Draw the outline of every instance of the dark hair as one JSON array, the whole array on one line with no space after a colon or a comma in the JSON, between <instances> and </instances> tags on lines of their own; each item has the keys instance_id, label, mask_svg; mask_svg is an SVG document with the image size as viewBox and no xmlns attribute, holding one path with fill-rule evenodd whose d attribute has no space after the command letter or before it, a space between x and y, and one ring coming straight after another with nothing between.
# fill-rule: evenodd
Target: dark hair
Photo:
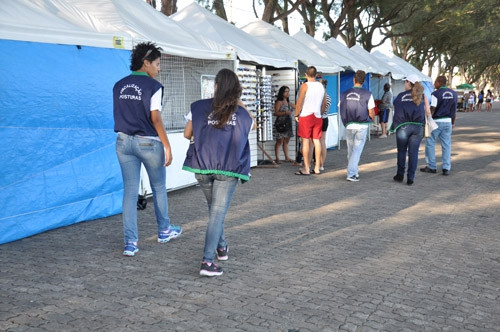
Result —
<instances>
[{"instance_id":1,"label":"dark hair","mask_svg":"<svg viewBox=\"0 0 500 332\"><path fill-rule=\"evenodd\" d=\"M306 73L307 76L316 78L317 72L317 71L316 67L312 66L311 66L307 68Z\"/></svg>"},{"instance_id":2,"label":"dark hair","mask_svg":"<svg viewBox=\"0 0 500 332\"><path fill-rule=\"evenodd\" d=\"M390 89L390 85L391 84L387 83L385 84L384 85L384 91L389 91Z\"/></svg>"},{"instance_id":3,"label":"dark hair","mask_svg":"<svg viewBox=\"0 0 500 332\"><path fill-rule=\"evenodd\" d=\"M240 98L242 90L240 83L236 74L232 70L226 69L222 69L216 74L215 81L216 87L213 100L211 117L215 122L214 126L217 128L222 128L226 126L233 113L237 110L239 98Z\"/></svg>"},{"instance_id":4,"label":"dark hair","mask_svg":"<svg viewBox=\"0 0 500 332\"><path fill-rule=\"evenodd\" d=\"M321 79L321 82L326 89L328 82L326 79Z\"/></svg>"},{"instance_id":5,"label":"dark hair","mask_svg":"<svg viewBox=\"0 0 500 332\"><path fill-rule=\"evenodd\" d=\"M441 75L436 78L436 82L441 86L445 86L447 82L447 80L445 76Z\"/></svg>"},{"instance_id":6,"label":"dark hair","mask_svg":"<svg viewBox=\"0 0 500 332\"><path fill-rule=\"evenodd\" d=\"M130 69L133 71L137 71L142 67L145 60L152 62L157 59L161 57L161 48L156 46L156 44L149 42L143 42L145 43L140 43L136 45L132 51L131 56L131 62Z\"/></svg>"},{"instance_id":7,"label":"dark hair","mask_svg":"<svg viewBox=\"0 0 500 332\"><path fill-rule=\"evenodd\" d=\"M281 101L284 100L284 93L286 89L290 89L289 88L288 86L282 86L279 90L277 96L277 101ZM289 102L289 97L287 97L287 102Z\"/></svg>"},{"instance_id":8,"label":"dark hair","mask_svg":"<svg viewBox=\"0 0 500 332\"><path fill-rule=\"evenodd\" d=\"M366 74L363 70L359 70L355 72L354 79L355 83L362 84L363 84L365 80Z\"/></svg>"}]
</instances>

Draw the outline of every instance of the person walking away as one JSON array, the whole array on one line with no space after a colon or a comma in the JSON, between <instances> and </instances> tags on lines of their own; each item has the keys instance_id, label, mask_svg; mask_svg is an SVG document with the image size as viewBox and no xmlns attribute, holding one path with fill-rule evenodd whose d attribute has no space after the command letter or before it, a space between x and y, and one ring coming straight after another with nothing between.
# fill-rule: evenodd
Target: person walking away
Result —
<instances>
[{"instance_id":1,"label":"person walking away","mask_svg":"<svg viewBox=\"0 0 500 332\"><path fill-rule=\"evenodd\" d=\"M292 113L295 106L289 99L290 90L288 86L283 86L279 89L275 106L274 114L276 117L275 123L276 135L275 151L276 161L277 164L281 164L280 155L280 148L283 147L283 152L285 157L285 161L292 163L293 161L289 156L288 145L291 137L293 137L292 118Z\"/></svg>"},{"instance_id":2,"label":"person walking away","mask_svg":"<svg viewBox=\"0 0 500 332\"><path fill-rule=\"evenodd\" d=\"M464 92L463 101L463 110L464 112L468 112L468 101L470 94L470 92Z\"/></svg>"},{"instance_id":3,"label":"person walking away","mask_svg":"<svg viewBox=\"0 0 500 332\"><path fill-rule=\"evenodd\" d=\"M319 82L316 81L317 70L313 65L307 68L305 75L307 81L300 87L295 113L295 119L298 123L297 135L302 138L303 168L294 174L299 175L309 175L311 166L310 150L312 149L311 144L311 138L315 151L315 159L319 161L321 154L321 146L320 141L322 133L322 119L321 114L324 110L326 106L326 94L324 86ZM316 163L313 172L315 174L320 174L319 163Z\"/></svg>"},{"instance_id":4,"label":"person walking away","mask_svg":"<svg viewBox=\"0 0 500 332\"><path fill-rule=\"evenodd\" d=\"M340 101L340 111L341 119L346 129L347 153L348 162L347 171L347 176L346 180L354 182L359 181L359 177L358 166L360 159L366 140L369 126L373 121L375 115L374 113L375 103L371 92L362 88L366 75L364 71L358 69L354 76L354 87L342 93Z\"/></svg>"},{"instance_id":5,"label":"person walking away","mask_svg":"<svg viewBox=\"0 0 500 332\"><path fill-rule=\"evenodd\" d=\"M184 130L184 137L191 140L182 169L194 173L207 201L209 216L205 237L205 242L200 272L200 276L218 276L223 274L222 268L214 262L215 256L220 261L228 260L228 247L224 230L224 223L238 180L245 182L250 180L250 147L248 138L250 130L255 129L255 123L253 118L243 105L240 99L242 89L237 76L234 72L228 69L220 69L215 78L215 93L213 98L199 100L191 104L191 109L187 117L188 121Z\"/></svg>"},{"instance_id":6,"label":"person walking away","mask_svg":"<svg viewBox=\"0 0 500 332\"><path fill-rule=\"evenodd\" d=\"M324 171L324 163L326 159L327 152L326 141L326 136L329 123L328 114L330 109L331 103L331 97L326 93L326 89L328 82L326 79L322 79L321 82L323 85L325 89L326 100L326 104L325 108L322 113L322 134L320 139L321 149L320 163L319 169L320 171Z\"/></svg>"},{"instance_id":7,"label":"person walking away","mask_svg":"<svg viewBox=\"0 0 500 332\"><path fill-rule=\"evenodd\" d=\"M425 152L427 165L419 170L426 173L437 173L437 167L435 153L435 147L437 139L439 138L442 150L442 175L449 175L451 168L451 141L452 129L455 124L458 97L456 92L446 86L447 82L445 76L438 76L434 82L434 86L436 90L432 93L430 107L432 116L438 126L426 139Z\"/></svg>"},{"instance_id":8,"label":"person walking away","mask_svg":"<svg viewBox=\"0 0 500 332\"><path fill-rule=\"evenodd\" d=\"M428 99L424 94L424 88L421 82L418 82L417 76L412 74L408 76L404 82L405 91L399 94L394 101L394 114L392 126L392 131L396 131L397 157L397 172L393 179L398 182L403 182L406 165L406 157L408 153L407 185L413 185L418 162L418 153L423 134L426 115L430 116L430 112Z\"/></svg>"},{"instance_id":9,"label":"person walking away","mask_svg":"<svg viewBox=\"0 0 500 332\"><path fill-rule=\"evenodd\" d=\"M468 112L473 112L475 107L475 100L476 98L474 90L469 92L468 107Z\"/></svg>"},{"instance_id":10,"label":"person walking away","mask_svg":"<svg viewBox=\"0 0 500 332\"><path fill-rule=\"evenodd\" d=\"M387 84L384 84L384 93L381 100L381 104L379 106L380 109L379 114L379 121L381 126L382 132L379 138L387 138L387 124L390 112L392 108L392 102L393 96L391 90L390 92L391 86L389 83L385 83Z\"/></svg>"},{"instance_id":11,"label":"person walking away","mask_svg":"<svg viewBox=\"0 0 500 332\"><path fill-rule=\"evenodd\" d=\"M164 87L154 79L158 74L160 70L161 49L151 42L136 44L132 51L130 68L132 73L118 81L113 88L113 101L114 131L118 133L116 143L116 153L120 164L124 187L122 216L125 247L123 252L124 256L134 256L138 251L137 205L140 177L141 163L145 166L152 189L155 213L158 227L158 242L165 243L179 236L183 229L179 226L171 225L168 213L168 203L166 187L166 171L165 167L170 165L172 161L171 147L161 117L163 94Z\"/></svg>"},{"instance_id":12,"label":"person walking away","mask_svg":"<svg viewBox=\"0 0 500 332\"><path fill-rule=\"evenodd\" d=\"M485 100L486 104L485 111L490 112L492 111L492 105L494 98L492 92L488 88Z\"/></svg>"},{"instance_id":13,"label":"person walking away","mask_svg":"<svg viewBox=\"0 0 500 332\"><path fill-rule=\"evenodd\" d=\"M477 111L481 112L482 111L482 107L484 96L484 90L481 90L478 96L477 107L476 106Z\"/></svg>"}]
</instances>

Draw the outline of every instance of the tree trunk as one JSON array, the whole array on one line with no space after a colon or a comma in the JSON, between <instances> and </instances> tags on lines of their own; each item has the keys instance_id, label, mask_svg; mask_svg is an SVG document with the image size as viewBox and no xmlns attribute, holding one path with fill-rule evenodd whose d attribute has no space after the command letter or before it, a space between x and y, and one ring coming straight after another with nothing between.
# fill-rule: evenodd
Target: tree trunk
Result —
<instances>
[{"instance_id":1,"label":"tree trunk","mask_svg":"<svg viewBox=\"0 0 500 332\"><path fill-rule=\"evenodd\" d=\"M161 0L162 5L161 6L161 12L166 15L169 16L177 12L177 0Z\"/></svg>"},{"instance_id":2,"label":"tree trunk","mask_svg":"<svg viewBox=\"0 0 500 332\"><path fill-rule=\"evenodd\" d=\"M279 0L264 0L265 8L264 6L264 11L261 19L265 22L272 24L274 22L273 17L275 12L277 8L277 1Z\"/></svg>"},{"instance_id":3,"label":"tree trunk","mask_svg":"<svg viewBox=\"0 0 500 332\"><path fill-rule=\"evenodd\" d=\"M223 0L214 0L212 9L213 7L214 11L215 9L216 15L220 17L226 21L228 21L227 16L224 5Z\"/></svg>"}]
</instances>

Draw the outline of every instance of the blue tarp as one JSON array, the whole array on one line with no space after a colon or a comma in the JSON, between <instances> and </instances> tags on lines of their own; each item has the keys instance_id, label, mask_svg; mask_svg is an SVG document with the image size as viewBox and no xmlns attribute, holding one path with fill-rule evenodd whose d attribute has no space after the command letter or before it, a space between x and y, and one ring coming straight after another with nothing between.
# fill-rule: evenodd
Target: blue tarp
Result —
<instances>
[{"instance_id":1,"label":"blue tarp","mask_svg":"<svg viewBox=\"0 0 500 332\"><path fill-rule=\"evenodd\" d=\"M130 51L79 46L0 40L0 142L0 167L2 171L0 178L0 244L16 240L55 228L120 213L123 190L120 170L115 151L115 134L113 130L112 101L112 87L117 80L129 73L129 63Z\"/></svg>"}]
</instances>

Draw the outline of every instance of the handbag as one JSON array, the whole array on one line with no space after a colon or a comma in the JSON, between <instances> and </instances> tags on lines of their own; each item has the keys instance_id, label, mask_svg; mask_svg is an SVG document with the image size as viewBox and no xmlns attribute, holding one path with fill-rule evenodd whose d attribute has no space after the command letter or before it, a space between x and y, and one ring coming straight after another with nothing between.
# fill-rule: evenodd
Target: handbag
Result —
<instances>
[{"instance_id":1,"label":"handbag","mask_svg":"<svg viewBox=\"0 0 500 332\"><path fill-rule=\"evenodd\" d=\"M287 115L285 116L278 116L275 121L275 127L276 131L280 133L284 133L288 131L291 127L291 118Z\"/></svg>"},{"instance_id":2,"label":"handbag","mask_svg":"<svg viewBox=\"0 0 500 332\"><path fill-rule=\"evenodd\" d=\"M430 137L430 136L432 132L433 131L438 128L438 126L437 124L432 117L433 116L426 116L425 131L425 137Z\"/></svg>"}]
</instances>

